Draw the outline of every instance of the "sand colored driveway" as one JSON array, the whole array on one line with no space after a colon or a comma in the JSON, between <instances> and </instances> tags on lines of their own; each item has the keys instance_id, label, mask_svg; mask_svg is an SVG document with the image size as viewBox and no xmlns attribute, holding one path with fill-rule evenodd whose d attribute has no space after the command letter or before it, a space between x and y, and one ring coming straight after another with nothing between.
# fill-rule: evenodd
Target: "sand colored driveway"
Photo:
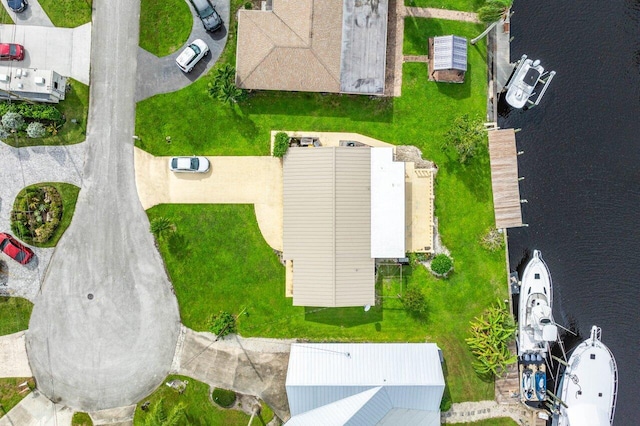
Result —
<instances>
[{"instance_id":1,"label":"sand colored driveway","mask_svg":"<svg viewBox=\"0 0 640 426\"><path fill-rule=\"evenodd\" d=\"M283 180L282 164L279 159L267 156L236 156L208 157L211 163L211 170L206 173L174 173L169 170L169 157L157 157L135 148L135 171L138 194L144 210L158 204L171 203L254 204L258 225L267 243L276 250L283 250Z\"/></svg>"}]
</instances>

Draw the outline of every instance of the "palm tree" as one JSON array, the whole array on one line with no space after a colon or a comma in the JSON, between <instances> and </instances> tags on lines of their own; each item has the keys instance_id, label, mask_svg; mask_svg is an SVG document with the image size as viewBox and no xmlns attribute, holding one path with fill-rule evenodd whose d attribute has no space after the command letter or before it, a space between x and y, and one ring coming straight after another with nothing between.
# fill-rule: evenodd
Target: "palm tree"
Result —
<instances>
[{"instance_id":1,"label":"palm tree","mask_svg":"<svg viewBox=\"0 0 640 426\"><path fill-rule=\"evenodd\" d=\"M164 409L163 400L159 399L153 406L146 416L144 424L146 426L177 426L184 423L185 407L183 403L179 403L172 408L168 415L167 414Z\"/></svg>"},{"instance_id":2,"label":"palm tree","mask_svg":"<svg viewBox=\"0 0 640 426\"><path fill-rule=\"evenodd\" d=\"M163 239L165 237L175 233L176 229L175 224L171 222L171 220L165 217L157 217L151 221L150 226L150 230L151 232L157 240Z\"/></svg>"},{"instance_id":3,"label":"palm tree","mask_svg":"<svg viewBox=\"0 0 640 426\"><path fill-rule=\"evenodd\" d=\"M483 6L478 9L478 16L481 22L487 24L491 24L482 33L469 42L474 45L488 34L500 21L506 17L512 4L513 0L488 0Z\"/></svg>"}]
</instances>

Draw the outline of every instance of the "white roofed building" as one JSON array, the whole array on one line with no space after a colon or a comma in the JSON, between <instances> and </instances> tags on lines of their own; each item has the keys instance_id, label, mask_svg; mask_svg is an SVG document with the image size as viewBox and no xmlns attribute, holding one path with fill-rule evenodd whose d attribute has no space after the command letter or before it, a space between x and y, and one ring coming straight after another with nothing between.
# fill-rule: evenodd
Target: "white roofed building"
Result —
<instances>
[{"instance_id":1,"label":"white roofed building","mask_svg":"<svg viewBox=\"0 0 640 426\"><path fill-rule=\"evenodd\" d=\"M65 98L67 83L67 78L62 76L54 71L50 70L17 67L12 64L10 65L0 65L0 99L6 99L21 100L25 99L37 102L57 103Z\"/></svg>"},{"instance_id":2,"label":"white roofed building","mask_svg":"<svg viewBox=\"0 0 640 426\"><path fill-rule=\"evenodd\" d=\"M333 343L329 344L292 344L286 382L286 389L292 418L285 424L289 426L306 425L412 425L435 426L440 424L440 404L445 386L440 357L439 348L434 343L410 344Z\"/></svg>"}]
</instances>

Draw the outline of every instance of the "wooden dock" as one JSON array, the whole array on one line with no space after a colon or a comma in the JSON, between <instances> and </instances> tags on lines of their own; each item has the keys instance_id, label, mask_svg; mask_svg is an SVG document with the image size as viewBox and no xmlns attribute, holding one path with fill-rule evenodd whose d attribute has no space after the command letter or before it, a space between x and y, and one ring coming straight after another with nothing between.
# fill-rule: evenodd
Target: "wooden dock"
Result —
<instances>
[{"instance_id":1,"label":"wooden dock","mask_svg":"<svg viewBox=\"0 0 640 426\"><path fill-rule=\"evenodd\" d=\"M514 129L502 129L488 131L491 172L496 228L501 229L523 226L518 179L518 171L515 133Z\"/></svg>"}]
</instances>

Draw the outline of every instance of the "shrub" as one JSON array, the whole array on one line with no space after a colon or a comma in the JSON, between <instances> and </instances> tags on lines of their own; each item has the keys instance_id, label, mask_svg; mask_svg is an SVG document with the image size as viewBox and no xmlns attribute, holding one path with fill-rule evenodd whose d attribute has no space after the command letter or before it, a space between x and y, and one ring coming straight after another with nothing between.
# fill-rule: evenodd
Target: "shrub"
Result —
<instances>
[{"instance_id":1,"label":"shrub","mask_svg":"<svg viewBox=\"0 0 640 426\"><path fill-rule=\"evenodd\" d=\"M224 408L228 408L232 406L236 399L236 393L230 390L223 389L219 388L214 388L211 396L214 402L218 405Z\"/></svg>"},{"instance_id":2,"label":"shrub","mask_svg":"<svg viewBox=\"0 0 640 426\"><path fill-rule=\"evenodd\" d=\"M431 270L436 274L441 276L445 276L452 270L453 266L453 260L447 255L443 253L436 255L433 259L431 263Z\"/></svg>"},{"instance_id":3,"label":"shrub","mask_svg":"<svg viewBox=\"0 0 640 426\"><path fill-rule=\"evenodd\" d=\"M472 118L465 114L455 119L451 129L445 135L445 141L442 146L443 150L452 149L457 153L459 162L464 164L476 154L483 145L487 137L481 118Z\"/></svg>"},{"instance_id":4,"label":"shrub","mask_svg":"<svg viewBox=\"0 0 640 426\"><path fill-rule=\"evenodd\" d=\"M253 6L252 2L249 1L244 4L244 9L250 10L254 7Z\"/></svg>"},{"instance_id":5,"label":"shrub","mask_svg":"<svg viewBox=\"0 0 640 426\"><path fill-rule=\"evenodd\" d=\"M211 317L209 321L209 328L211 332L215 334L220 338L232 333L236 333L236 318L231 314L225 311L221 311L218 315Z\"/></svg>"},{"instance_id":6,"label":"shrub","mask_svg":"<svg viewBox=\"0 0 640 426\"><path fill-rule=\"evenodd\" d=\"M20 130L24 125L24 120L22 116L18 113L9 111L2 116L1 122L3 127L12 131L16 130Z\"/></svg>"},{"instance_id":7,"label":"shrub","mask_svg":"<svg viewBox=\"0 0 640 426\"><path fill-rule=\"evenodd\" d=\"M160 240L168 236L173 235L176 231L176 226L169 218L163 217L157 217L151 221L150 226L150 230L156 239Z\"/></svg>"},{"instance_id":8,"label":"shrub","mask_svg":"<svg viewBox=\"0 0 640 426\"><path fill-rule=\"evenodd\" d=\"M44 125L42 123L38 122L32 122L27 126L26 131L28 137L33 138L41 138L46 135L46 130Z\"/></svg>"},{"instance_id":9,"label":"shrub","mask_svg":"<svg viewBox=\"0 0 640 426\"><path fill-rule=\"evenodd\" d=\"M424 295L420 289L416 286L412 286L407 289L401 297L401 301L404 307L408 312L414 316L420 317L426 313L426 299Z\"/></svg>"},{"instance_id":10,"label":"shrub","mask_svg":"<svg viewBox=\"0 0 640 426\"><path fill-rule=\"evenodd\" d=\"M51 186L44 186L40 187L29 187L19 194L15 201L11 216L12 223L11 225L13 232L26 242L37 243L45 243L51 238L59 225L63 210L62 202L62 198L57 189Z\"/></svg>"},{"instance_id":11,"label":"shrub","mask_svg":"<svg viewBox=\"0 0 640 426\"><path fill-rule=\"evenodd\" d=\"M275 135L273 152L273 156L281 158L285 155L289 147L289 136L284 132L280 132Z\"/></svg>"},{"instance_id":12,"label":"shrub","mask_svg":"<svg viewBox=\"0 0 640 426\"><path fill-rule=\"evenodd\" d=\"M0 115L4 115L8 112L15 112L27 119L37 120L41 120L59 125L64 124L65 120L61 112L54 105L48 104L35 104L16 102L2 102L0 105Z\"/></svg>"},{"instance_id":13,"label":"shrub","mask_svg":"<svg viewBox=\"0 0 640 426\"><path fill-rule=\"evenodd\" d=\"M495 228L490 228L481 239L481 245L486 249L493 252L503 248L505 244L504 237L503 233Z\"/></svg>"},{"instance_id":14,"label":"shrub","mask_svg":"<svg viewBox=\"0 0 640 426\"><path fill-rule=\"evenodd\" d=\"M0 126L0 140L3 140L9 137L9 132L2 126Z\"/></svg>"}]
</instances>

